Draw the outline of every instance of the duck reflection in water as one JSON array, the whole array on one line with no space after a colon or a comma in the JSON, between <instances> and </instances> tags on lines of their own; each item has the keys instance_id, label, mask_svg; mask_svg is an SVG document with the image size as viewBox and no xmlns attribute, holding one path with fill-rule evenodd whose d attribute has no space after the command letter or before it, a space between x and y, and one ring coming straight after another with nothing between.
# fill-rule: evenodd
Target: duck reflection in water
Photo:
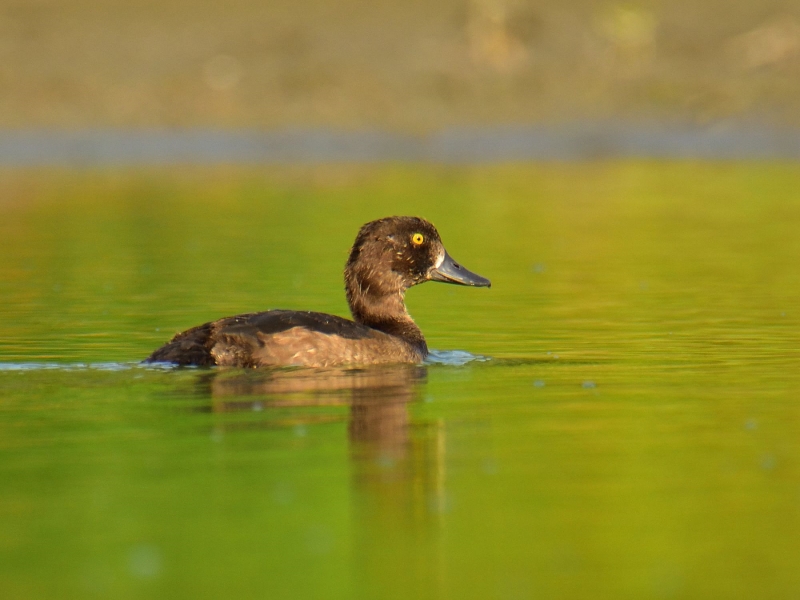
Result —
<instances>
[{"instance_id":1,"label":"duck reflection in water","mask_svg":"<svg viewBox=\"0 0 800 600\"><path fill-rule=\"evenodd\" d=\"M302 426L347 419L351 456L364 464L365 469L376 473L388 471L387 466L399 467L409 454L411 442L411 426L408 405L417 399L427 376L427 366L401 364L358 368L251 370L214 371L202 373L198 381L203 395L208 394L211 398L210 410L214 412L264 411L264 420L227 423L220 425L226 432L240 428ZM345 416L318 413L306 409L320 406L349 406L349 414ZM283 408L277 419L271 417L269 410ZM415 429L429 429L430 425L414 424ZM298 409L286 415L286 408Z\"/></svg>"},{"instance_id":2,"label":"duck reflection in water","mask_svg":"<svg viewBox=\"0 0 800 600\"><path fill-rule=\"evenodd\" d=\"M216 425L222 434L235 433L236 429L259 427L266 429L300 427L312 429L323 423L347 421L346 440L350 465L350 522L348 526L365 596L370 597L388 581L395 581L399 589L412 590L411 597L424 597L441 586L442 520L446 511L445 484L445 429L441 421L424 421L414 416L413 403L419 400L425 387L428 367L417 365L390 365L356 369L238 370L232 371L220 370L200 374L203 394L211 395L210 410L221 413L236 411L257 411L261 417L233 422L226 417ZM350 407L347 412L318 410L314 407Z\"/></svg>"}]
</instances>

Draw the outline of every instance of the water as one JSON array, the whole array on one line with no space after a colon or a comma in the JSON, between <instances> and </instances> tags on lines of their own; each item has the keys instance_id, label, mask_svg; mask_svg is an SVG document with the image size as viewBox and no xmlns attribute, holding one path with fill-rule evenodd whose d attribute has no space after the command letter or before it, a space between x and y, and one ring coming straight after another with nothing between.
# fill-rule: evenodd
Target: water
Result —
<instances>
[{"instance_id":1,"label":"water","mask_svg":"<svg viewBox=\"0 0 800 600\"><path fill-rule=\"evenodd\" d=\"M792 598L800 591L800 425L797 401L800 390L800 198L800 170L793 164L626 163L460 168L351 167L263 170L236 169L3 173L0 188L0 585L7 598L182 598L213 597L404 598ZM359 224L387 214L419 214L436 222L452 257L493 280L490 290L428 284L408 292L409 307L435 351L425 365L359 369L246 371L158 368L137 363L175 331L220 316L280 306L346 314L340 271Z\"/></svg>"},{"instance_id":2,"label":"water","mask_svg":"<svg viewBox=\"0 0 800 600\"><path fill-rule=\"evenodd\" d=\"M230 130L197 128L177 131L156 129L136 130L105 129L72 131L55 129L0 130L0 165L22 167L63 165L82 166L217 164L322 164L334 162L378 163L400 161L464 164L538 160L582 160L590 158L731 159L797 159L800 155L800 130L789 126L775 127L762 122L717 121L703 125L677 122L668 124L644 121L611 120L607 121L584 121L548 126L527 126L463 127L439 130L425 135L412 135L382 130L349 131L345 130L288 128L268 131L255 129Z\"/></svg>"}]
</instances>

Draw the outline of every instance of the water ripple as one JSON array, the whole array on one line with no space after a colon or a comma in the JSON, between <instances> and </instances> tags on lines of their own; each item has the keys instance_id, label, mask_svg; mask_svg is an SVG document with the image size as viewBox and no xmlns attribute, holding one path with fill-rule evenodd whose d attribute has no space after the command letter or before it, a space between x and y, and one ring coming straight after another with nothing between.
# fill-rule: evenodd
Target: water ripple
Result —
<instances>
[{"instance_id":1,"label":"water ripple","mask_svg":"<svg viewBox=\"0 0 800 600\"><path fill-rule=\"evenodd\" d=\"M424 364L433 364L455 366L462 366L471 362L486 362L492 359L490 357L472 354L466 351L457 350L443 351L431 350Z\"/></svg>"}]
</instances>

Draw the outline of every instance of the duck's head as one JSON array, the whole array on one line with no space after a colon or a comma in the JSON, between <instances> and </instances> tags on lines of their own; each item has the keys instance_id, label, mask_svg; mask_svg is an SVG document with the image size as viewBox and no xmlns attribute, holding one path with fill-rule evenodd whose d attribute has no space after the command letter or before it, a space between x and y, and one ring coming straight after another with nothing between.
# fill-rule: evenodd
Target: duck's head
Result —
<instances>
[{"instance_id":1,"label":"duck's head","mask_svg":"<svg viewBox=\"0 0 800 600\"><path fill-rule=\"evenodd\" d=\"M370 222L361 227L353 246L345 269L348 297L354 294L389 296L404 292L407 288L428 281L434 281L478 287L490 287L491 282L487 279L469 271L451 258L445 248L435 227L428 221L415 217L389 217Z\"/></svg>"}]
</instances>

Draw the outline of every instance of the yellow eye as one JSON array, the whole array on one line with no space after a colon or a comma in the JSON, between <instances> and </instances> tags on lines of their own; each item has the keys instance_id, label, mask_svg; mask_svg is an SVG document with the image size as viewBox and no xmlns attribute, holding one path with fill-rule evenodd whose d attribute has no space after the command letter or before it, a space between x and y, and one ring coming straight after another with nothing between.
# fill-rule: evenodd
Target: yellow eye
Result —
<instances>
[{"instance_id":1,"label":"yellow eye","mask_svg":"<svg viewBox=\"0 0 800 600\"><path fill-rule=\"evenodd\" d=\"M424 241L424 237L423 235L419 233L415 233L412 237L412 243L415 245L421 245Z\"/></svg>"}]
</instances>

